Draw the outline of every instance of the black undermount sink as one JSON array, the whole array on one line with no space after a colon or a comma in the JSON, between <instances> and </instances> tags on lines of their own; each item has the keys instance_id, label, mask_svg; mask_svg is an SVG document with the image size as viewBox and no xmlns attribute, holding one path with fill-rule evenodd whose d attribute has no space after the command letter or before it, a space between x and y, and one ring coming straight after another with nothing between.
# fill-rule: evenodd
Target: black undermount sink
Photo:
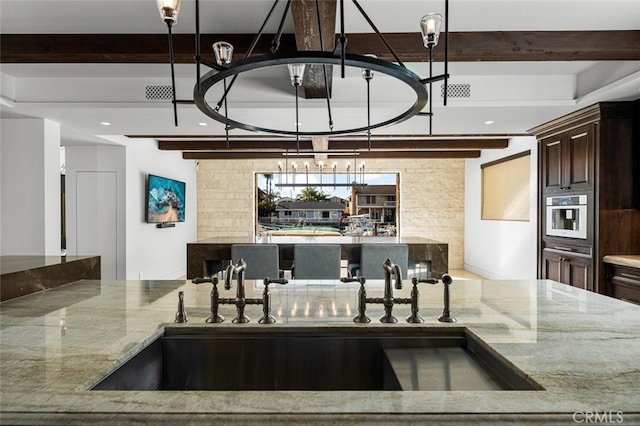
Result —
<instances>
[{"instance_id":1,"label":"black undermount sink","mask_svg":"<svg viewBox=\"0 0 640 426\"><path fill-rule=\"evenodd\" d=\"M91 390L241 390L310 390L314 391L353 390L527 390L542 389L538 384L526 382L523 375L507 367L472 337L466 334L463 329L451 331L358 331L270 330L266 332L251 330L196 328L167 328L164 334L123 365L94 386Z\"/></svg>"}]
</instances>

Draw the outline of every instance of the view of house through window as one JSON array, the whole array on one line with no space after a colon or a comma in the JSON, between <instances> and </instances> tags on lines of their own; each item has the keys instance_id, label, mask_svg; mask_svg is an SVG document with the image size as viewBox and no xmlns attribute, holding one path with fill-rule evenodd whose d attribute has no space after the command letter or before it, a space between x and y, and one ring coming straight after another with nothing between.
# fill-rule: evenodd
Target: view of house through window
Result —
<instances>
[{"instance_id":1,"label":"view of house through window","mask_svg":"<svg viewBox=\"0 0 640 426\"><path fill-rule=\"evenodd\" d=\"M396 236L398 231L398 175L394 173L385 174L307 173L256 173L257 202L256 209L256 235L325 235Z\"/></svg>"}]
</instances>

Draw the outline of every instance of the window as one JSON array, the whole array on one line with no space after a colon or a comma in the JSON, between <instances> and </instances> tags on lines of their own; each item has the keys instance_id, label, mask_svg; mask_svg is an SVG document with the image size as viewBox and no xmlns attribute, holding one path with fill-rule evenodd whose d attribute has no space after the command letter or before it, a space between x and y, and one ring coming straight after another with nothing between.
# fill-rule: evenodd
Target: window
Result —
<instances>
[{"instance_id":1,"label":"window","mask_svg":"<svg viewBox=\"0 0 640 426\"><path fill-rule=\"evenodd\" d=\"M255 236L267 232L277 232L282 228L290 227L293 222L298 226L314 227L318 226L335 228L337 232L349 235L381 235L388 230L384 227L373 228L372 221L385 222L397 233L401 200L398 195L399 175L395 173L375 173L359 174L339 172L345 169L344 161L337 159L337 168L338 172L334 173L325 167L325 173L298 173L285 163L281 169L289 172L255 173L255 225Z\"/></svg>"}]
</instances>

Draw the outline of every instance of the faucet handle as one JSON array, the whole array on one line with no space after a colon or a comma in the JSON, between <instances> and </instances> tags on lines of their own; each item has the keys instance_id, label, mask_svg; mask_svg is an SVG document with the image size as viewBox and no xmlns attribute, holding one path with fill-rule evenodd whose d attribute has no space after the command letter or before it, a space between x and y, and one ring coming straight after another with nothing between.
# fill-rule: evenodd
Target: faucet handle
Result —
<instances>
[{"instance_id":1,"label":"faucet handle","mask_svg":"<svg viewBox=\"0 0 640 426\"><path fill-rule=\"evenodd\" d=\"M412 284L415 286L419 283L438 284L438 280L433 278L421 279L419 279L415 277L413 277L412 280Z\"/></svg>"},{"instance_id":2,"label":"faucet handle","mask_svg":"<svg viewBox=\"0 0 640 426\"><path fill-rule=\"evenodd\" d=\"M261 324L272 324L276 322L276 319L270 314L271 306L271 297L269 293L269 284L274 283L283 285L288 283L288 279L272 279L268 277L263 279L264 287L262 303L263 307L263 316L258 322Z\"/></svg>"},{"instance_id":3,"label":"faucet handle","mask_svg":"<svg viewBox=\"0 0 640 426\"><path fill-rule=\"evenodd\" d=\"M340 278L340 281L344 283L354 282L358 282L362 285L364 285L366 282L366 278L363 276L359 276L361 277L344 277Z\"/></svg>"},{"instance_id":4,"label":"faucet handle","mask_svg":"<svg viewBox=\"0 0 640 426\"><path fill-rule=\"evenodd\" d=\"M265 277L263 281L265 287L269 285L270 284L274 283L283 285L288 283L288 280L286 279L272 279L268 277Z\"/></svg>"},{"instance_id":5,"label":"faucet handle","mask_svg":"<svg viewBox=\"0 0 640 426\"><path fill-rule=\"evenodd\" d=\"M192 279L192 283L197 284L208 283L217 284L218 282L218 277L216 276L212 276L214 277L209 277L201 278L199 277Z\"/></svg>"}]
</instances>

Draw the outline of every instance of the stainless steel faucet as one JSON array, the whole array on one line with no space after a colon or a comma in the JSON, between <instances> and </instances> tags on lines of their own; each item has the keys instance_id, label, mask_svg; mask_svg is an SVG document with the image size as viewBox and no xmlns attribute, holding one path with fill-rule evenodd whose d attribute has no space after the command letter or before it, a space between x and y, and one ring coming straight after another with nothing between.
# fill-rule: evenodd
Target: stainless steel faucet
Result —
<instances>
[{"instance_id":1,"label":"stainless steel faucet","mask_svg":"<svg viewBox=\"0 0 640 426\"><path fill-rule=\"evenodd\" d=\"M205 278L196 278L191 281L196 284L207 283L213 283L211 295L211 316L205 321L208 323L220 323L224 321L224 317L217 313L220 304L231 304L236 305L237 312L237 316L233 319L232 323L246 323L250 321L250 318L244 314L244 309L247 304L263 304L263 316L258 322L262 324L272 324L276 321L274 317L270 315L271 304L268 285L272 283L285 284L289 281L285 279L275 279L265 278L263 282L265 286L262 299L247 299L245 295L244 276L247 266L246 262L242 258L235 264L230 264L225 271L225 289L229 291L232 287L233 275L235 272L237 276L237 289L235 298L220 298L217 286L218 280L217 276Z\"/></svg>"},{"instance_id":2,"label":"stainless steel faucet","mask_svg":"<svg viewBox=\"0 0 640 426\"><path fill-rule=\"evenodd\" d=\"M387 258L382 265L384 272L385 288L382 303L384 305L385 313L379 320L383 323L396 323L397 319L392 314L392 310L395 303L411 303L411 299L398 299L394 300L393 293L393 289L391 286L391 277L394 277L394 285L397 290L402 289L402 272L400 267Z\"/></svg>"},{"instance_id":3,"label":"stainless steel faucet","mask_svg":"<svg viewBox=\"0 0 640 426\"><path fill-rule=\"evenodd\" d=\"M397 319L392 314L394 304L411 304L413 299L407 298L393 298L393 289L391 285L391 277L393 276L396 289L402 289L402 272L400 267L392 262L390 259L386 259L382 265L384 272L385 286L383 298L367 298L364 285L366 281L365 277L353 278L341 278L341 282L351 282L358 281L361 285L358 295L358 315L352 319L357 323L367 323L371 321L366 315L366 303L375 303L384 305L385 313L379 320L383 323L396 323Z\"/></svg>"},{"instance_id":4,"label":"stainless steel faucet","mask_svg":"<svg viewBox=\"0 0 640 426\"><path fill-rule=\"evenodd\" d=\"M234 323L246 323L250 321L250 318L244 314L244 309L247 304L263 304L263 299L247 299L245 295L244 276L247 266L246 262L242 259L239 259L235 266L232 262L226 269L225 276L225 289L228 290L232 288L232 280L234 272L237 274L236 299L220 299L220 303L231 304L236 304L237 316L231 321Z\"/></svg>"}]
</instances>

